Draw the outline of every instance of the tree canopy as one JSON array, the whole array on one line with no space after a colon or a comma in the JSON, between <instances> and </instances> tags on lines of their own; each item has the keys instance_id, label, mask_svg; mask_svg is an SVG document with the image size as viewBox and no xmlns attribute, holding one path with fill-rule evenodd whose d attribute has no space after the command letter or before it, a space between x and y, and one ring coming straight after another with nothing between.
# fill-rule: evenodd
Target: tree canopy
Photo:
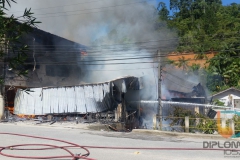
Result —
<instances>
[{"instance_id":1,"label":"tree canopy","mask_svg":"<svg viewBox=\"0 0 240 160\"><path fill-rule=\"evenodd\" d=\"M32 29L36 27L36 24L41 22L36 21L36 19L31 11L31 9L25 9L25 10L22 16L16 17L14 15L10 15L10 16L6 14L7 9L6 6L7 6L11 7L11 3L17 3L13 0L0 0L0 43L1 41L0 50L0 58L1 60L4 64L4 70L11 70L19 76L28 74L27 73L27 71L23 68L25 59L26 60L27 56L26 54L28 50L28 46L21 41L22 36L32 31ZM0 82L4 84L5 76L3 72L0 76ZM9 57L8 53L9 52L13 53L13 56Z\"/></svg>"},{"instance_id":2,"label":"tree canopy","mask_svg":"<svg viewBox=\"0 0 240 160\"><path fill-rule=\"evenodd\" d=\"M198 54L197 58L204 59L206 54L207 53L217 53L212 59L208 60L209 66L206 68L207 72L207 85L210 90L214 92L229 87L236 87L240 86L240 48L239 44L240 36L240 4L234 3L227 6L222 5L221 0L170 0L170 8L168 9L164 3L160 1L158 9L159 13L159 18L167 22L169 28L176 29L179 37L179 44L176 51L183 52L192 52Z\"/></svg>"}]
</instances>

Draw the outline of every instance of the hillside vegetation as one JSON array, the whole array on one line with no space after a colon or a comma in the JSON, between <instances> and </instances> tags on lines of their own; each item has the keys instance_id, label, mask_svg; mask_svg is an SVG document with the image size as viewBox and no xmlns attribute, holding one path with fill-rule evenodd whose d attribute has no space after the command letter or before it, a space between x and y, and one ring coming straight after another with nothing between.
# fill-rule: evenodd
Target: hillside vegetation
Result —
<instances>
[{"instance_id":1,"label":"hillside vegetation","mask_svg":"<svg viewBox=\"0 0 240 160\"><path fill-rule=\"evenodd\" d=\"M167 26L172 29L177 31L179 38L179 43L176 52L185 53L196 53L195 59L204 59L210 64L205 68L206 84L210 91L215 92L231 87L240 87L240 41L240 4L234 3L224 7L221 0L170 0L170 8L167 8L165 3L161 2L159 3L158 8L159 20L166 21ZM216 53L214 57L210 59L207 59L206 54L208 53ZM174 63L181 67L181 63L186 63L187 60L180 60ZM192 65L188 68L197 70L201 67Z\"/></svg>"}]
</instances>

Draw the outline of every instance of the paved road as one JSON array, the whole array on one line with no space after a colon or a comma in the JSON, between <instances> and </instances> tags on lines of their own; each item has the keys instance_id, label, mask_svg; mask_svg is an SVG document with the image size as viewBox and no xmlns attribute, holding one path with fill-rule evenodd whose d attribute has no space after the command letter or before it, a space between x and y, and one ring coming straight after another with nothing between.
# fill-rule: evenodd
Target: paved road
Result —
<instances>
[{"instance_id":1,"label":"paved road","mask_svg":"<svg viewBox=\"0 0 240 160\"><path fill-rule=\"evenodd\" d=\"M203 141L212 141L204 139L181 138L168 136L163 137L158 135L141 134L125 133L121 133L102 131L95 131L83 129L75 129L60 127L62 126L54 127L40 126L12 124L0 124L0 132L6 132L24 134L54 138L60 139L76 143L81 145L123 147L160 147L201 148L203 147ZM198 151L160 150L121 150L99 149L94 149L90 148L90 158L102 160L171 160L218 160L227 159L229 158L224 158L223 151ZM63 145L61 143L35 139L12 136L6 135L0 135L0 146L5 146L10 145L32 143L45 143L50 144ZM52 150L50 151L5 151L5 153L17 154L24 155L38 155L42 156L53 155L63 155L65 152L58 150ZM9 158L1 156L0 157L1 160L9 160L14 158ZM75 149L74 152L79 153ZM219 141L223 142L222 140Z\"/></svg>"}]
</instances>

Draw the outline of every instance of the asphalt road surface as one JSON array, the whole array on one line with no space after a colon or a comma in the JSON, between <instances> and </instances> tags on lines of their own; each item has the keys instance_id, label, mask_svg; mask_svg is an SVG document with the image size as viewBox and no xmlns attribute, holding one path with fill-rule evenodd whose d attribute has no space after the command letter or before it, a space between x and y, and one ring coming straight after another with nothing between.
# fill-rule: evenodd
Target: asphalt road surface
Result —
<instances>
[{"instance_id":1,"label":"asphalt road surface","mask_svg":"<svg viewBox=\"0 0 240 160\"><path fill-rule=\"evenodd\" d=\"M30 125L8 124L0 124L0 133L5 132L23 134L59 139L75 143L84 146L96 146L119 147L151 147L158 148L162 147L167 148L203 148L203 141L214 141L209 139L193 138L182 138L170 136L163 136L147 134L142 134L124 133L116 132L98 131L88 130L81 128L76 129L66 128L60 126L56 127L38 126ZM223 151L208 151L197 150L193 151L185 150L152 150L130 149L125 150L121 149L103 149L89 148L90 153L89 157L94 159L105 160L194 160L222 160L231 159L228 157L224 157ZM60 142L52 142L52 141L21 137L9 135L0 135L0 147L19 144L31 144L35 143L57 145L64 145ZM34 156L41 156L66 155L68 154L64 151L57 149L56 150L32 151L25 151L9 150L4 151L2 152L15 155ZM71 149L75 154L84 153L84 150ZM0 156L0 160L11 160L15 158ZM219 141L223 143L223 140Z\"/></svg>"}]
</instances>

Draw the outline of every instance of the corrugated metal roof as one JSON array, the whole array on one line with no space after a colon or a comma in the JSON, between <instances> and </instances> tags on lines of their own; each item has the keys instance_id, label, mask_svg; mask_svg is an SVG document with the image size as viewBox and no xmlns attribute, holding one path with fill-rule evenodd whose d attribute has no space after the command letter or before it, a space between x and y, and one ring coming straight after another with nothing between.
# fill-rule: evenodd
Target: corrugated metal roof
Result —
<instances>
[{"instance_id":1,"label":"corrugated metal roof","mask_svg":"<svg viewBox=\"0 0 240 160\"><path fill-rule=\"evenodd\" d=\"M197 85L200 82L189 82L191 81L187 80L187 76L183 74L181 76L180 74L177 76L166 73L163 77L163 80L162 85L165 85L165 88L169 89L168 90L181 92L185 93L189 93L193 91L193 87Z\"/></svg>"},{"instance_id":2,"label":"corrugated metal roof","mask_svg":"<svg viewBox=\"0 0 240 160\"><path fill-rule=\"evenodd\" d=\"M91 85L83 86L68 87L52 88L44 88L46 89L38 88L33 88L28 92L21 89L18 90L15 97L15 107L14 112L15 114L36 115L41 115L51 113L70 113L77 112L81 113L92 112L101 112L109 108L109 104L105 103L111 98L108 95L110 91L110 84L108 83L106 84L101 84L90 86Z\"/></svg>"},{"instance_id":3,"label":"corrugated metal roof","mask_svg":"<svg viewBox=\"0 0 240 160\"><path fill-rule=\"evenodd\" d=\"M216 96L231 90L234 91L240 92L240 90L234 87L230 87L232 88L229 88L225 90L219 92L211 96L212 97Z\"/></svg>"}]
</instances>

